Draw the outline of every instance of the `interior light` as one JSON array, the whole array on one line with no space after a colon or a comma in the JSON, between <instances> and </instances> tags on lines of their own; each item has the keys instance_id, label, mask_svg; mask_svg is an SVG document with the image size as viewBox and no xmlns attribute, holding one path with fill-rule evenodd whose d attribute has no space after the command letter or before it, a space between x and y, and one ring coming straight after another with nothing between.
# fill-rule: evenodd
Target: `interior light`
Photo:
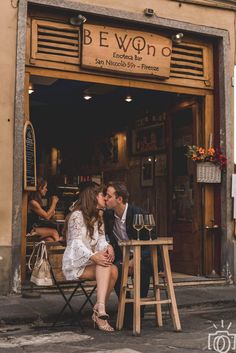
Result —
<instances>
[{"instance_id":1,"label":"interior light","mask_svg":"<svg viewBox=\"0 0 236 353\"><path fill-rule=\"evenodd\" d=\"M172 41L177 44L180 44L181 43L184 36L184 34L182 33L178 33L174 35L172 35Z\"/></svg>"},{"instance_id":2,"label":"interior light","mask_svg":"<svg viewBox=\"0 0 236 353\"><path fill-rule=\"evenodd\" d=\"M84 97L85 100L89 100L93 97L91 95L87 94L85 94Z\"/></svg>"},{"instance_id":3,"label":"interior light","mask_svg":"<svg viewBox=\"0 0 236 353\"><path fill-rule=\"evenodd\" d=\"M132 97L129 95L127 95L125 99L126 102L131 102L132 101Z\"/></svg>"},{"instance_id":4,"label":"interior light","mask_svg":"<svg viewBox=\"0 0 236 353\"><path fill-rule=\"evenodd\" d=\"M30 94L32 94L34 92L34 88L32 83L29 83L28 92Z\"/></svg>"}]
</instances>

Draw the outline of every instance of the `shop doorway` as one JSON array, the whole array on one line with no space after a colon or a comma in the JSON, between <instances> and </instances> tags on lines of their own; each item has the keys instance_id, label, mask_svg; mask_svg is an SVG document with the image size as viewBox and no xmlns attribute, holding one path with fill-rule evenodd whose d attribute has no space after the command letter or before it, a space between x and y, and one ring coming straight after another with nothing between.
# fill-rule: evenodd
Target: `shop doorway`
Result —
<instances>
[{"instance_id":1,"label":"shop doorway","mask_svg":"<svg viewBox=\"0 0 236 353\"><path fill-rule=\"evenodd\" d=\"M169 119L169 137L171 141L169 151L169 169L170 191L168 200L169 204L169 231L172 235L174 239L174 244L172 256L173 269L177 272L198 275L202 274L202 250L203 246L202 241L203 236L202 231L203 208L201 206L201 189L195 180L195 171L193 163L186 157L186 145L196 145L198 140L202 125L202 121L200 113L199 101L194 100L183 104L178 105L170 112Z\"/></svg>"},{"instance_id":2,"label":"shop doorway","mask_svg":"<svg viewBox=\"0 0 236 353\"><path fill-rule=\"evenodd\" d=\"M120 180L126 182L130 193L130 201L155 215L157 233L163 236L173 234L174 238L174 249L172 257L172 271L195 275L201 273L201 265L202 259L200 238L201 220L201 206L199 194L190 165L184 165L184 144L191 144L200 133L197 97L189 95L109 85L36 76L31 76L35 91L29 96L30 119L35 129L37 145L37 172L49 180L49 197L55 192L59 193L60 200L57 212L66 216L69 205L76 197L79 184L84 181L93 180L106 183L111 180ZM187 208L183 211L178 191L183 185L188 198ZM184 133L186 137L178 141L179 136ZM194 252L194 265L190 265ZM182 211L186 219L180 219ZM128 95L133 101L127 101ZM92 97L86 100L85 95Z\"/></svg>"}]
</instances>

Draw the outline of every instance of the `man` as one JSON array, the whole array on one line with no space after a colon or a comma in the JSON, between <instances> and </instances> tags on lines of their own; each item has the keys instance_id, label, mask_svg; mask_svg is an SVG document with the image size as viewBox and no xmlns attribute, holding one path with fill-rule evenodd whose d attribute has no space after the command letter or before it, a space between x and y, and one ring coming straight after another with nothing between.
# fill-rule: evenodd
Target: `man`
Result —
<instances>
[{"instance_id":1,"label":"man","mask_svg":"<svg viewBox=\"0 0 236 353\"><path fill-rule=\"evenodd\" d=\"M120 182L110 182L107 187L106 195L105 199L107 208L104 214L105 230L110 242L114 249L115 253L115 259L114 263L118 269L118 278L115 287L116 294L119 298L120 291L122 268L122 251L118 244L118 242L122 240L137 239L137 233L133 226L133 218L135 214L143 214L143 210L135 206L128 203L129 194L125 184ZM141 250L141 284L140 293L141 297L147 297L149 287L151 271L150 253L149 248L144 246ZM125 322L126 326L130 326L132 322L132 305L127 305L126 307ZM129 274L132 275L133 271L133 262L132 253L130 254L129 269ZM149 239L147 231L143 229L140 233L140 239ZM142 317L144 312L142 306Z\"/></svg>"}]
</instances>

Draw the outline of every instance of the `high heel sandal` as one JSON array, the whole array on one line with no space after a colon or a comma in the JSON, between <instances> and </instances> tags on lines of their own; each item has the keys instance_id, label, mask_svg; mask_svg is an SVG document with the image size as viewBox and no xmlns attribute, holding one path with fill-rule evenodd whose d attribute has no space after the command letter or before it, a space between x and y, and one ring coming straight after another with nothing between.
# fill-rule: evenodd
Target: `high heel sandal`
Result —
<instances>
[{"instance_id":1,"label":"high heel sandal","mask_svg":"<svg viewBox=\"0 0 236 353\"><path fill-rule=\"evenodd\" d=\"M94 312L92 316L92 319L94 323L94 329L97 326L98 329L105 332L114 332L114 328L111 326L110 325L107 320L103 320L99 318L98 317L96 313ZM103 324L100 320L104 321L104 322Z\"/></svg>"},{"instance_id":2,"label":"high heel sandal","mask_svg":"<svg viewBox=\"0 0 236 353\"><path fill-rule=\"evenodd\" d=\"M93 309L94 312L99 319L106 320L110 317L109 316L106 312L105 309L105 304L103 303L98 303L100 302L96 303Z\"/></svg>"}]
</instances>

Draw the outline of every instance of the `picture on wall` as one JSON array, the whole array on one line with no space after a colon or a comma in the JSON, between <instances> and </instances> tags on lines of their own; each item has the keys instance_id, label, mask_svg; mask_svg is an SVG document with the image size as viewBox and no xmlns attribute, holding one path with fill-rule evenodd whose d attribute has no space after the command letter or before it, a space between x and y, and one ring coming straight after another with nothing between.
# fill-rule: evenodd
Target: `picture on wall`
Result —
<instances>
[{"instance_id":1,"label":"picture on wall","mask_svg":"<svg viewBox=\"0 0 236 353\"><path fill-rule=\"evenodd\" d=\"M141 186L145 187L149 187L153 186L153 181L154 177L153 172L153 157L151 156L147 157L143 157L141 161Z\"/></svg>"},{"instance_id":2,"label":"picture on wall","mask_svg":"<svg viewBox=\"0 0 236 353\"><path fill-rule=\"evenodd\" d=\"M141 154L154 152L165 149L165 134L164 123L153 126L151 126L143 128L136 129L132 131L132 153L135 154Z\"/></svg>"},{"instance_id":3,"label":"picture on wall","mask_svg":"<svg viewBox=\"0 0 236 353\"><path fill-rule=\"evenodd\" d=\"M102 155L103 161L103 163L117 163L118 161L118 138L115 134L114 136L107 136L101 141L100 146L100 151Z\"/></svg>"}]
</instances>

